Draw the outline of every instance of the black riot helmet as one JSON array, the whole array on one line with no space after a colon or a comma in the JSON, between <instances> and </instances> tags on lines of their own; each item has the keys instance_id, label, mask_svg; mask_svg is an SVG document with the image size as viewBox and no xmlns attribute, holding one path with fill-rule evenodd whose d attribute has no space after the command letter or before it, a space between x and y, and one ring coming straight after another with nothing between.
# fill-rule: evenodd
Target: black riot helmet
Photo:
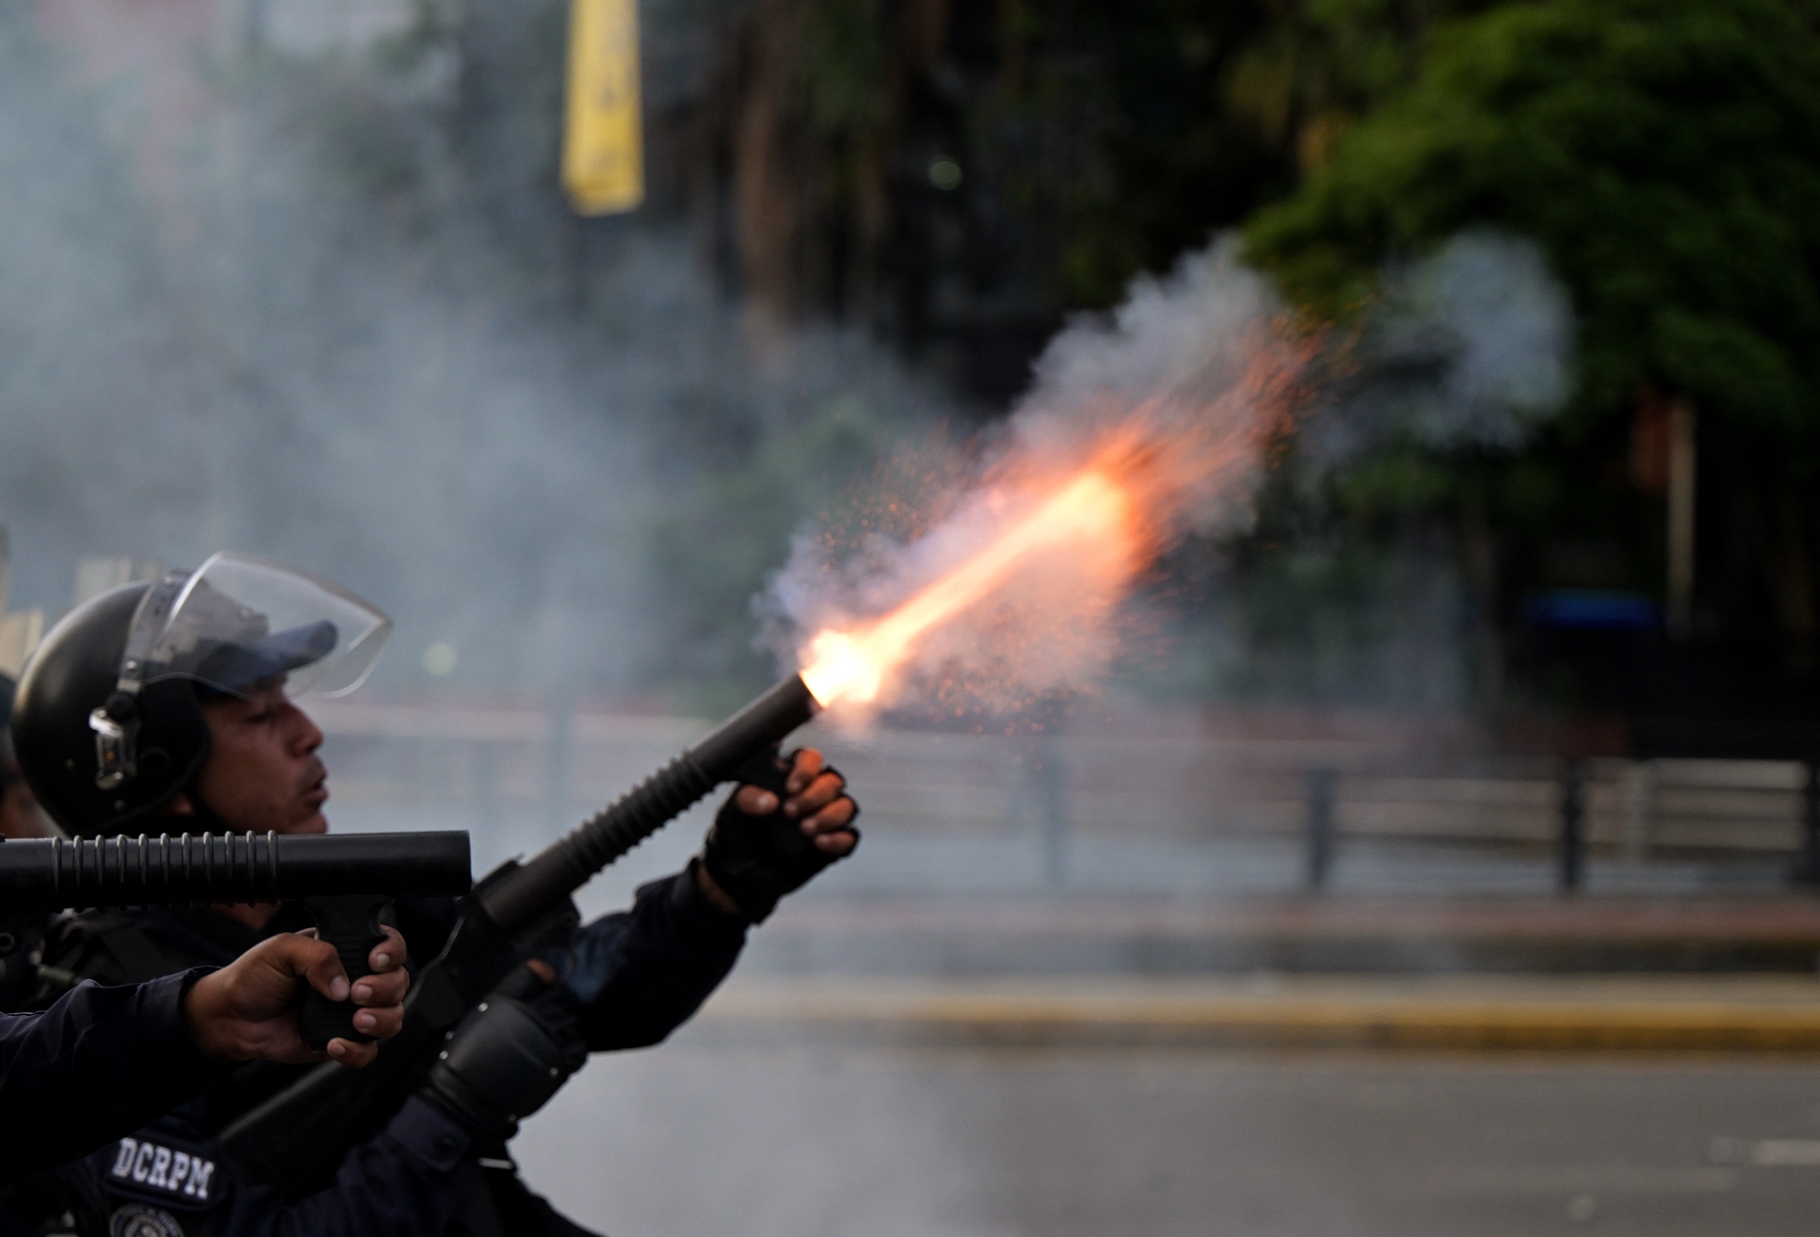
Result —
<instances>
[{"instance_id":1,"label":"black riot helmet","mask_svg":"<svg viewBox=\"0 0 1820 1237\"><path fill-rule=\"evenodd\" d=\"M216 554L198 569L111 590L77 607L50 631L30 659L18 688L13 721L13 741L25 779L51 817L72 834L110 833L159 808L191 784L208 756L210 740L201 702L220 695L241 695L278 682L288 697L345 695L363 683L392 627L385 614L337 586L290 568L244 555Z\"/></svg>"}]
</instances>

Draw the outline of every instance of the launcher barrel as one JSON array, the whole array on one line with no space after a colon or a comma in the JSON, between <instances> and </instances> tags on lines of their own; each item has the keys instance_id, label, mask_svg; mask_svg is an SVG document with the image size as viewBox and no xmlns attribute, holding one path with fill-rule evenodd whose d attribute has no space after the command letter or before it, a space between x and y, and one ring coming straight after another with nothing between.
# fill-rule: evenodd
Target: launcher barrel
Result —
<instances>
[{"instance_id":1,"label":"launcher barrel","mask_svg":"<svg viewBox=\"0 0 1820 1237\"><path fill-rule=\"evenodd\" d=\"M357 834L335 836L258 834L191 834L4 841L0 846L0 911L14 912L106 907L256 903L347 894L384 892L394 897L460 895L471 887L469 837L465 831Z\"/></svg>"},{"instance_id":2,"label":"launcher barrel","mask_svg":"<svg viewBox=\"0 0 1820 1237\"><path fill-rule=\"evenodd\" d=\"M749 760L776 747L790 733L806 723L821 709L799 675L790 675L675 759L558 842L552 844L507 878L483 888L476 894L486 915L508 936L538 919L604 868L731 777Z\"/></svg>"}]
</instances>

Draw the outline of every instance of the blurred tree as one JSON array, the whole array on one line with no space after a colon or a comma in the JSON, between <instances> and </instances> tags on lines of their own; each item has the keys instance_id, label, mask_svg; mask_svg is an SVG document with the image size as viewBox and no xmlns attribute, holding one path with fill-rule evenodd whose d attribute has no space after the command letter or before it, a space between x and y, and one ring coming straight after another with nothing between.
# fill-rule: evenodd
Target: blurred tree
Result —
<instances>
[{"instance_id":1,"label":"blurred tree","mask_svg":"<svg viewBox=\"0 0 1820 1237\"><path fill-rule=\"evenodd\" d=\"M1497 590L1507 614L1522 587L1564 583L1565 545L1601 542L1608 552L1586 583L1624 584L1639 561L1661 560L1660 522L1639 523L1636 481L1626 473L1633 418L1668 396L1688 398L1701 413L1700 630L1745 657L1768 640L1785 670L1811 668L1819 626L1812 569L1820 523L1810 484L1820 453L1820 139L1820 11L1804 0L1546 0L1504 6L1438 30L1415 83L1347 133L1293 199L1262 211L1248 225L1249 253L1273 269L1289 293L1320 314L1345 316L1369 301L1384 263L1420 254L1465 226L1491 223L1538 239L1572 292L1579 321L1579 383L1570 412L1543 444L1454 490L1455 509L1488 514L1507 570ZM1516 506L1535 505L1534 475L1548 475L1545 515L1517 517Z\"/></svg>"},{"instance_id":2,"label":"blurred tree","mask_svg":"<svg viewBox=\"0 0 1820 1237\"><path fill-rule=\"evenodd\" d=\"M1273 144L1291 154L1302 173L1325 165L1335 141L1372 108L1407 87L1416 74L1429 33L1440 20L1489 8L1492 0L1276 0L1254 38L1235 58L1226 78L1226 92L1234 107L1252 120Z\"/></svg>"},{"instance_id":3,"label":"blurred tree","mask_svg":"<svg viewBox=\"0 0 1820 1237\"><path fill-rule=\"evenodd\" d=\"M1260 223L1254 242L1360 163L1354 148L1406 114L1444 135L1476 115L1480 132L1528 132L1557 122L1565 105L1524 99L1605 80L1654 106L1657 87L1596 41L1572 56L1518 40L1499 57L1455 69L1459 99L1432 83L1510 15L1594 9L1475 0L1063 0L964 6L945 0L647 0L644 10L651 200L634 218L579 223L567 216L555 186L564 7L561 0L473 0L425 7L421 26L370 63L357 58L268 65L263 90L282 84L297 104L295 132L314 134L386 217L437 241L439 278L506 296L560 348L579 390L601 383L591 352L637 333L621 282L644 241L685 224L741 314L750 366L691 376L650 421L676 502L649 528L671 661L647 667L659 679L751 681L766 668L748 647L748 598L806 510L799 495L865 463L821 412L838 404L872 451L907 414L847 363L804 383L788 341L828 318L892 345L989 416L1025 384L1029 360L1067 312L1114 303L1135 272L1157 270L1312 176L1307 193ZM1239 549L1245 628L1225 690L1383 699L1407 673L1379 656L1393 632L1440 631L1462 605L1448 587L1407 584L1445 558L1444 521L1476 598L1481 689L1495 698L1504 633L1520 628L1522 591L1531 587L1650 587L1660 576L1660 515L1623 479L1629 423L1582 409L1515 459L1394 445L1322 488L1284 487L1255 542ZM1418 193L1395 183L1359 198L1350 182L1274 255L1300 292L1339 305L1366 295L1382 258L1415 253L1464 222L1496 221L1542 236L1520 210L1445 206L1462 179L1443 169ZM1355 206L1425 221L1363 242L1330 222ZM1519 155L1504 159L1514 199L1563 210ZM1295 265L1323 245L1346 250L1324 292ZM1645 7L1614 9L1604 25L1653 24ZM1545 139L1589 165L1597 159L1560 134ZM1451 672L1407 699L1446 696ZM1672 45L1686 18L1648 36Z\"/></svg>"},{"instance_id":4,"label":"blurred tree","mask_svg":"<svg viewBox=\"0 0 1820 1237\"><path fill-rule=\"evenodd\" d=\"M478 205L499 240L533 269L585 287L627 230L687 219L703 256L745 308L751 338L763 352L788 324L827 318L865 328L995 411L1024 385L1028 363L1067 312L1112 305L1139 271L1160 272L1262 203L1283 196L1356 117L1407 80L1434 21L1487 0L1066 0L955 7L949 0L648 0L643 14L652 199L636 220L570 221L554 188L565 6L557 0L471 0L459 9L425 0L418 28L386 49L379 64L318 62L291 77L359 177L400 214ZM446 96L412 84L450 82Z\"/></svg>"},{"instance_id":5,"label":"blurred tree","mask_svg":"<svg viewBox=\"0 0 1820 1237\"><path fill-rule=\"evenodd\" d=\"M1673 385L1718 410L1791 432L1806 428L1820 381L1820 359L1810 346L1820 327L1820 42L1807 6L1782 0L1729 0L1690 8L1667 0L1558 0L1509 6L1451 30L1439 40L1418 85L1358 130L1294 200L1261 213L1250 227L1251 247L1298 297L1335 309L1368 288L1386 258L1436 242L1469 223L1495 222L1536 237L1548 248L1583 313L1581 404L1593 412L1617 410L1647 383Z\"/></svg>"},{"instance_id":6,"label":"blurred tree","mask_svg":"<svg viewBox=\"0 0 1820 1237\"><path fill-rule=\"evenodd\" d=\"M654 161L670 150L669 180L730 287L746 298L760 344L775 324L826 317L863 327L994 408L1023 387L1029 361L1067 311L1111 304L1138 270L1160 270L1292 183L1293 164L1252 117L1227 99L1224 74L1267 17L1257 3L1217 4L1207 0L1070 0L1038 6L1019 0L967 6L943 0L777 0L710 7L705 0L674 0L692 13L712 9L718 52L704 88L654 111Z\"/></svg>"}]
</instances>

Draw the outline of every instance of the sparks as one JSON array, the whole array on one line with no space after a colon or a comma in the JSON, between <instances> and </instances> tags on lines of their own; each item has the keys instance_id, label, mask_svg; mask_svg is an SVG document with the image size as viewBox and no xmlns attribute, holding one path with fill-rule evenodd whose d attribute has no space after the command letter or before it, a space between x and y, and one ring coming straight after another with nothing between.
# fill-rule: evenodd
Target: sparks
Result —
<instances>
[{"instance_id":1,"label":"sparks","mask_svg":"<svg viewBox=\"0 0 1820 1237\"><path fill-rule=\"evenodd\" d=\"M989 596L1033 553L1083 539L1121 539L1130 535L1130 500L1123 486L1102 471L1090 470L1077 477L1032 512L882 618L851 630L823 630L808 642L802 679L824 708L838 703L867 704L875 701L890 678L912 656L921 637Z\"/></svg>"}]
</instances>

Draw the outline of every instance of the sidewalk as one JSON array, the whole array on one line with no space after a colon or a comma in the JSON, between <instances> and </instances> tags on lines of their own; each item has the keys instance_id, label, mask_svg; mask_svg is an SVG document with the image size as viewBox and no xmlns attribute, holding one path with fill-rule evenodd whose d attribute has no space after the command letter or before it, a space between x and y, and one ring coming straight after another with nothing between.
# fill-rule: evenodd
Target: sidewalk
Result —
<instances>
[{"instance_id":1,"label":"sidewalk","mask_svg":"<svg viewBox=\"0 0 1820 1237\"><path fill-rule=\"evenodd\" d=\"M741 971L874 974L1228 974L1261 971L1303 973L1459 973L1770 972L1813 975L1820 955L1820 899L1802 892L1752 897L1483 897L1469 898L1247 897L1211 899L995 896L804 898L786 903L753 939Z\"/></svg>"},{"instance_id":2,"label":"sidewalk","mask_svg":"<svg viewBox=\"0 0 1820 1237\"><path fill-rule=\"evenodd\" d=\"M1409 976L1299 975L1122 978L1097 976L961 978L738 975L707 1003L691 1032L718 1043L806 1039L896 1046L1366 1048L1438 1050L1570 1050L1820 1052L1820 978L1749 975L1624 976L1446 975Z\"/></svg>"}]
</instances>

